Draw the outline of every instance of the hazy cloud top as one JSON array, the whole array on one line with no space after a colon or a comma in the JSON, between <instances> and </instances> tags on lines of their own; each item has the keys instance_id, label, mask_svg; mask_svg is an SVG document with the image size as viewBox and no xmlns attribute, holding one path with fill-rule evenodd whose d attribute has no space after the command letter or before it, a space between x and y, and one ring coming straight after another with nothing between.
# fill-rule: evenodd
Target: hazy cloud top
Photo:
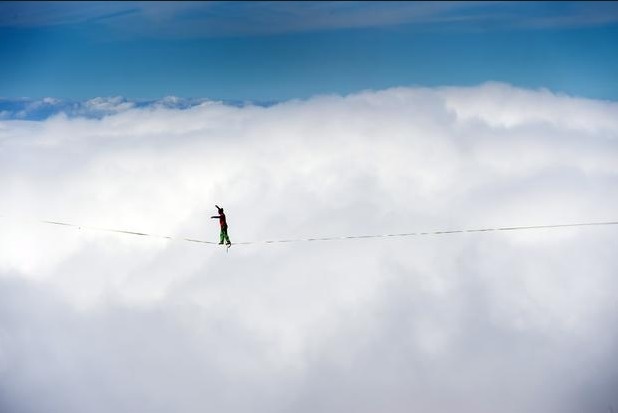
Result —
<instances>
[{"instance_id":1,"label":"hazy cloud top","mask_svg":"<svg viewBox=\"0 0 618 413\"><path fill-rule=\"evenodd\" d=\"M0 98L0 120L44 120L57 115L62 115L72 118L78 117L89 118L99 118L136 108L153 108L186 109L214 100L202 98L182 98L174 96L167 96L163 98L154 100L140 100L130 99L120 96L113 96L109 97L99 97L81 101L46 97L42 99L22 98ZM248 105L269 106L275 102L245 102L229 100L220 100L219 103L238 107Z\"/></svg>"},{"instance_id":2,"label":"hazy cloud top","mask_svg":"<svg viewBox=\"0 0 618 413\"><path fill-rule=\"evenodd\" d=\"M286 102L267 107L248 105L240 107L207 101L181 109L160 106L134 107L123 101L91 100L100 109L118 108L99 118L53 116L43 121L0 120L0 215L0 273L0 410L42 412L224 411L228 412L457 411L466 412L602 412L618 404L615 394L618 376L614 361L616 344L617 232L611 227L297 244L233 246L228 254L216 247L36 224L29 219L46 219L216 241L215 203L227 209L232 241L612 220L618 204L618 108L615 103L579 99L492 83L470 88L401 88Z\"/></svg>"}]
</instances>

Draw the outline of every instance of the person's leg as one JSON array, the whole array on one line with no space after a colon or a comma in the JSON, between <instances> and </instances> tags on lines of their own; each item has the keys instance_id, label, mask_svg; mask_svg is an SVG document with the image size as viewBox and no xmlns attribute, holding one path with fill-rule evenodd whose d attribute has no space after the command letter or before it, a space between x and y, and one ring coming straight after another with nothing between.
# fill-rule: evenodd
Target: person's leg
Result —
<instances>
[{"instance_id":1,"label":"person's leg","mask_svg":"<svg viewBox=\"0 0 618 413\"><path fill-rule=\"evenodd\" d=\"M231 244L227 231L227 227L224 231L223 229L224 233L224 237L226 241L227 244Z\"/></svg>"},{"instance_id":2,"label":"person's leg","mask_svg":"<svg viewBox=\"0 0 618 413\"><path fill-rule=\"evenodd\" d=\"M226 236L225 231L224 229L221 229L220 236L220 240L219 244L223 244L224 242L224 237Z\"/></svg>"}]
</instances>

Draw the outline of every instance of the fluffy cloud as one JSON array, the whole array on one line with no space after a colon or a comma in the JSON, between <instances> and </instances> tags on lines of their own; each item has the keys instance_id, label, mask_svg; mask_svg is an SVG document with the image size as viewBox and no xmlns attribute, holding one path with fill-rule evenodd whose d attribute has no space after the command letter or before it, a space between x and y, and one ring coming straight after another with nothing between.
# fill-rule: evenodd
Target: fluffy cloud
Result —
<instances>
[{"instance_id":1,"label":"fluffy cloud","mask_svg":"<svg viewBox=\"0 0 618 413\"><path fill-rule=\"evenodd\" d=\"M60 227L31 221L41 219L215 241L218 234L214 203L226 208L232 241L239 241L614 220L618 197L618 104L586 100L494 83L472 88L400 88L287 102L267 107L249 105L241 107L206 101L177 110L163 104L140 107L109 101L89 101L118 109L98 119L55 115L43 121L0 121L0 282L0 410L38 412L294 411L299 412L379 411L546 412L604 411L617 404L618 370L613 362L617 339L616 320L617 228L605 227L305 243L237 245L227 253L215 246Z\"/></svg>"}]
</instances>

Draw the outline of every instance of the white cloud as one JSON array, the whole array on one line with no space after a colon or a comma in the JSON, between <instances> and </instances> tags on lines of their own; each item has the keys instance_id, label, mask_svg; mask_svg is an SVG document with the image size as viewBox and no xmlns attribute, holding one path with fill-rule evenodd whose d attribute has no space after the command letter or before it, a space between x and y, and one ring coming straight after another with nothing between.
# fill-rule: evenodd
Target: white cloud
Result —
<instances>
[{"instance_id":1,"label":"white cloud","mask_svg":"<svg viewBox=\"0 0 618 413\"><path fill-rule=\"evenodd\" d=\"M110 97L106 98L99 97L85 101L84 108L87 113L93 112L98 113L112 114L124 111L133 108L135 104L119 96L114 97Z\"/></svg>"},{"instance_id":2,"label":"white cloud","mask_svg":"<svg viewBox=\"0 0 618 413\"><path fill-rule=\"evenodd\" d=\"M618 109L614 103L578 99L491 83L472 88L394 89L286 102L270 107L234 107L210 101L181 110L158 105L126 108L101 119L70 118L59 114L44 121L0 121L0 213L12 218L0 220L0 410L41 412L224 411L373 412L377 411L550 412L604 411L610 403L618 406L614 393L618 372L612 363L616 341L616 227L600 227L407 238L233 246L228 254L215 246L75 229L29 222L33 218L217 241L214 203L226 208L232 241L255 240L614 220L618 197ZM125 101L90 101L118 108Z\"/></svg>"},{"instance_id":3,"label":"white cloud","mask_svg":"<svg viewBox=\"0 0 618 413\"><path fill-rule=\"evenodd\" d=\"M76 101L56 99L47 97L39 100L26 98L16 99L0 99L0 120L43 120L61 114L71 118L77 117L92 118L100 118L137 108L151 108L184 109L210 102L211 100L195 98L181 98L173 96L168 96L158 100L132 100L119 96L113 97L99 97L84 101ZM246 105L247 103L232 101L224 101L228 104L238 106ZM252 104L265 104L256 102Z\"/></svg>"}]
</instances>

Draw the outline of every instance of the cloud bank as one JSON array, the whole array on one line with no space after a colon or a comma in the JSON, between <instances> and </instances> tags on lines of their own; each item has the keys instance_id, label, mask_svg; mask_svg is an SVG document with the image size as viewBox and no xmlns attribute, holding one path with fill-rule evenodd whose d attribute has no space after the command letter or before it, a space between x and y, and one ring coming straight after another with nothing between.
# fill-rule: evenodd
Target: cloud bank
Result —
<instances>
[{"instance_id":1,"label":"cloud bank","mask_svg":"<svg viewBox=\"0 0 618 413\"><path fill-rule=\"evenodd\" d=\"M167 96L163 98L154 100L142 100L128 99L121 96L114 96L110 97L99 97L83 101L46 97L41 99L23 98L16 99L6 98L0 98L0 120L45 120L51 117L61 114L69 118L81 117L98 119L132 109L156 109L160 108L175 109L186 109L206 103L211 102L240 107L248 105L269 106L275 103L266 101L245 102L230 100L221 100L215 101L211 99L197 98L184 98L173 96Z\"/></svg>"},{"instance_id":2,"label":"cloud bank","mask_svg":"<svg viewBox=\"0 0 618 413\"><path fill-rule=\"evenodd\" d=\"M36 224L32 219L47 219L181 237L218 240L214 203L226 208L232 241L238 241L615 220L618 201L618 105L489 83L471 88L399 88L340 96L322 96L268 106L236 106L207 101L180 109L153 105L141 107L103 100L90 101L102 108L120 108L97 118L56 115L42 121L0 120L0 238L0 410L11 412L205 412L410 412L603 412L618 407L615 350L617 343L617 228L603 227L310 243L233 246L229 253L213 246Z\"/></svg>"}]
</instances>

